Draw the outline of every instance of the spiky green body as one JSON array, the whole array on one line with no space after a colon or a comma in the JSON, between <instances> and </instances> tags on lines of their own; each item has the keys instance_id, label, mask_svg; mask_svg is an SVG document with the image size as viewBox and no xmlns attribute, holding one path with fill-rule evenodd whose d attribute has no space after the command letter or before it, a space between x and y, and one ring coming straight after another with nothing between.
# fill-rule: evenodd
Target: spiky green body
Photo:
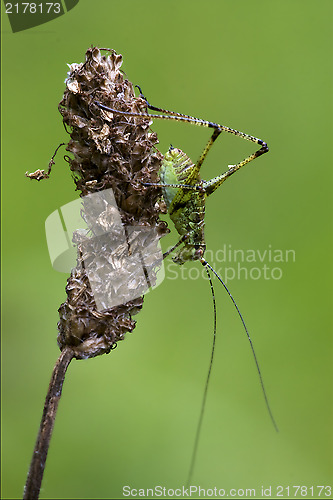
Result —
<instances>
[{"instance_id":1,"label":"spiky green body","mask_svg":"<svg viewBox=\"0 0 333 500\"><path fill-rule=\"evenodd\" d=\"M179 264L182 264L189 260L196 260L201 259L205 251L204 230L205 203L206 193L204 187L204 182L201 180L199 172L188 156L180 150L175 148L170 148L164 157L160 171L160 176L163 194L168 210L169 215L176 228L180 236L184 237L184 246L175 253L173 260Z\"/></svg>"}]
</instances>

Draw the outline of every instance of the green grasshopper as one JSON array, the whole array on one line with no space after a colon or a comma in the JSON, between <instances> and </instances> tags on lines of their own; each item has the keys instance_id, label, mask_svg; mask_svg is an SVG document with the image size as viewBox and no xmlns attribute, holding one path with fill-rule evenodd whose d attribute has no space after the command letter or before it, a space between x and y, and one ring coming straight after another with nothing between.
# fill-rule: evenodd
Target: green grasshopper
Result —
<instances>
[{"instance_id":1,"label":"green grasshopper","mask_svg":"<svg viewBox=\"0 0 333 500\"><path fill-rule=\"evenodd\" d=\"M163 254L164 258L176 250L172 259L176 263L182 266L185 262L197 260L204 266L208 276L212 294L214 310L214 329L213 342L209 367L197 430L188 481L188 485L193 471L195 461L213 360L215 348L216 332L216 306L214 290L211 278L210 271L214 274L226 290L236 309L244 328L251 347L267 409L275 429L278 429L269 405L261 373L250 335L242 315L232 295L223 280L204 258L204 254L206 247L204 235L205 215L205 206L206 198L219 188L226 179L246 164L269 151L267 144L262 140L229 127L183 114L152 106L143 95L139 86L140 97L145 100L147 108L163 114L143 114L131 112L124 112L96 103L103 110L122 115L143 117L147 115L151 119L175 120L213 129L213 132L198 161L194 164L184 152L171 146L163 158L160 173L160 183L146 183L145 186L157 186L162 188L163 197L167 207L169 216L180 236L179 241L169 250ZM207 181L202 180L200 176L200 169L211 147L222 132L227 132L252 142L261 146L257 151L235 165L230 165L227 171Z\"/></svg>"}]
</instances>

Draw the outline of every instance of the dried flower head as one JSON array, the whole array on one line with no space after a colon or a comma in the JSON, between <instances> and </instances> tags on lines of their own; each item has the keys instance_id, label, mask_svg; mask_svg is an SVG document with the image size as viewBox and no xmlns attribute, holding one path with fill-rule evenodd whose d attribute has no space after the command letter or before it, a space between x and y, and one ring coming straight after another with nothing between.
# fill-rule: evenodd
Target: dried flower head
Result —
<instances>
[{"instance_id":1,"label":"dried flower head","mask_svg":"<svg viewBox=\"0 0 333 500\"><path fill-rule=\"evenodd\" d=\"M87 50L85 62L80 64L71 64L64 95L59 105L65 126L70 132L70 139L66 148L73 156L66 158L74 175L74 179L81 196L99 192L112 188L122 224L125 228L133 227L131 245L138 247L146 244L144 232L136 230L140 228L155 228L160 238L168 232L166 224L159 220L160 213L164 211L159 188L153 186L147 187L142 184L157 182L162 156L156 148L157 136L150 129L151 119L147 116L133 117L114 114L98 108L96 101L119 111L146 113L146 101L135 96L132 83L126 79L121 71L122 56L113 51L108 55L102 55L99 49L95 47ZM119 340L123 340L125 333L133 330L136 322L131 317L142 308L143 295L123 304L101 310L96 307L96 294L92 292L91 281L95 282L97 290L101 291L103 287L103 276L108 274L114 248L107 235L112 225L112 207L103 206L98 217L98 224L106 230L102 238L83 238L77 235L78 250L77 265L72 271L66 286L67 300L59 308L60 320L58 324L58 344L61 350L67 346L74 350L76 359L87 358L110 352ZM139 289L146 277L138 276L134 270L128 270L129 276L127 283ZM121 258L119 268L123 268ZM84 215L89 219L89 212Z\"/></svg>"}]
</instances>

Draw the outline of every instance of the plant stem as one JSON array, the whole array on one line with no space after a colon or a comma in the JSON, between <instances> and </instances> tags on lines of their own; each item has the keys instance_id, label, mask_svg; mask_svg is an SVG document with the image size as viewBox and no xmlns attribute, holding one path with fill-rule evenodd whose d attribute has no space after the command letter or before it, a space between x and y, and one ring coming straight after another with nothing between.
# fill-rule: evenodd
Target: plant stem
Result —
<instances>
[{"instance_id":1,"label":"plant stem","mask_svg":"<svg viewBox=\"0 0 333 500\"><path fill-rule=\"evenodd\" d=\"M49 445L53 429L58 406L62 391L65 375L70 362L74 356L72 349L65 347L61 353L54 367L48 390L45 401L43 413L37 438L32 458L24 491L23 500L38 500L46 462Z\"/></svg>"}]
</instances>

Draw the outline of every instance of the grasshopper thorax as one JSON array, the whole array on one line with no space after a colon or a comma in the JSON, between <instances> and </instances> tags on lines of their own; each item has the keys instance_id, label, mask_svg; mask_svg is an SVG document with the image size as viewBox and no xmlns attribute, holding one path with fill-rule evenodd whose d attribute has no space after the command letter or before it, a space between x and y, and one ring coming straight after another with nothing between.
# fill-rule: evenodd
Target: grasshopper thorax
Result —
<instances>
[{"instance_id":1,"label":"grasshopper thorax","mask_svg":"<svg viewBox=\"0 0 333 500\"><path fill-rule=\"evenodd\" d=\"M181 265L188 261L197 260L201 260L205 251L204 228L205 204L206 193L197 167L184 152L176 148L170 147L163 160L160 172L160 176L163 194L168 210L169 215L182 239L183 247L176 251L174 256L173 261Z\"/></svg>"}]
</instances>

